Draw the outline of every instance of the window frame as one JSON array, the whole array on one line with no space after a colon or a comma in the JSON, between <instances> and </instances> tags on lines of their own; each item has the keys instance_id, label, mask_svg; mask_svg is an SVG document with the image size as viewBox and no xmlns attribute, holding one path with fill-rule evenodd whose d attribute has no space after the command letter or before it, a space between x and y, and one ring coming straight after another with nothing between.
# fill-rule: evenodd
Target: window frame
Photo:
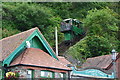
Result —
<instances>
[{"instance_id":1,"label":"window frame","mask_svg":"<svg viewBox=\"0 0 120 80\"><path fill-rule=\"evenodd\" d=\"M46 70L41 70L40 75L41 78L54 78L54 72L52 71ZM52 73L52 77L42 76L41 77L41 73L42 71L45 72L51 72Z\"/></svg>"},{"instance_id":2,"label":"window frame","mask_svg":"<svg viewBox=\"0 0 120 80\"><path fill-rule=\"evenodd\" d=\"M57 78L64 78L64 74L66 73L58 72L54 72L56 73L60 76L58 77L54 77ZM62 73L62 77L61 75Z\"/></svg>"},{"instance_id":3,"label":"window frame","mask_svg":"<svg viewBox=\"0 0 120 80\"><path fill-rule=\"evenodd\" d=\"M34 80L32 79L36 76L34 76L35 72L33 69L27 69L27 71L31 71L31 80ZM27 73L28 75L28 72Z\"/></svg>"}]
</instances>

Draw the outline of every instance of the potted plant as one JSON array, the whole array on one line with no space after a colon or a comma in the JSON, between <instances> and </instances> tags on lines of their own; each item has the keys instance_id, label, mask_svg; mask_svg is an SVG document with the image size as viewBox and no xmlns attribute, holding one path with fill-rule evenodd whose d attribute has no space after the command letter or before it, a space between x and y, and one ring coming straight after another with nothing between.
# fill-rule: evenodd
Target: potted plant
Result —
<instances>
[{"instance_id":1,"label":"potted plant","mask_svg":"<svg viewBox=\"0 0 120 80\"><path fill-rule=\"evenodd\" d=\"M19 77L19 73L17 72L7 72L5 78L5 80L17 80Z\"/></svg>"}]
</instances>

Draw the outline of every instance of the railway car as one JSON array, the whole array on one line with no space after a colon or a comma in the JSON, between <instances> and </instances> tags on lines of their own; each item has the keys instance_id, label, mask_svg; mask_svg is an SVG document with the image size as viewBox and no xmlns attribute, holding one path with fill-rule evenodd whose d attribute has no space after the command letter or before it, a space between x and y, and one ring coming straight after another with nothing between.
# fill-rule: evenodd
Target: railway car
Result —
<instances>
[{"instance_id":1,"label":"railway car","mask_svg":"<svg viewBox=\"0 0 120 80\"><path fill-rule=\"evenodd\" d=\"M65 34L64 35L65 41L69 42L73 42L77 37L78 39L81 35L85 35L84 34L83 26L81 25L83 25L82 22L78 21L80 20L70 18L68 19L64 19L61 23L61 32Z\"/></svg>"}]
</instances>

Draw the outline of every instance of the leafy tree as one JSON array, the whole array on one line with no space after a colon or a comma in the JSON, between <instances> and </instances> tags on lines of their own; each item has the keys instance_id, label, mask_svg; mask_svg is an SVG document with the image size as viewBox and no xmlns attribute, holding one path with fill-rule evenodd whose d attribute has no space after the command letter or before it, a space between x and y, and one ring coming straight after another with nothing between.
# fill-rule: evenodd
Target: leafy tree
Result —
<instances>
[{"instance_id":1,"label":"leafy tree","mask_svg":"<svg viewBox=\"0 0 120 80\"><path fill-rule=\"evenodd\" d=\"M88 13L90 14L86 16L86 19L84 19L84 23L85 25L88 29L88 35L90 36L95 35L102 36L108 39L110 42L110 43L114 44L112 46L116 47L118 43L116 42L118 42L117 38L118 26L118 21L117 16L119 15L111 10L112 9L107 8L105 9L97 10L97 9L89 11Z\"/></svg>"},{"instance_id":2,"label":"leafy tree","mask_svg":"<svg viewBox=\"0 0 120 80\"><path fill-rule=\"evenodd\" d=\"M52 3L54 2L48 2L44 3L38 3L44 5L48 7L52 8L55 14L58 15L63 19L69 18L71 13L70 12L70 8L72 7L72 3L70 2L58 2ZM58 7L58 5L59 5L59 6Z\"/></svg>"},{"instance_id":3,"label":"leafy tree","mask_svg":"<svg viewBox=\"0 0 120 80\"><path fill-rule=\"evenodd\" d=\"M97 9L102 9L109 5L109 3L103 2L73 2L72 5L73 6L69 9L71 9L71 14L72 12L71 16L74 18L80 19L81 20L85 18L88 13L88 11L96 8Z\"/></svg>"},{"instance_id":4,"label":"leafy tree","mask_svg":"<svg viewBox=\"0 0 120 80\"><path fill-rule=\"evenodd\" d=\"M100 40L104 39L109 41L111 44L112 45L116 46L118 41L116 37L116 33L118 29L118 24L115 22L117 21L116 16L118 17L118 15L114 13L113 12L113 11L108 9L104 9L107 5L111 10L112 8L115 12L119 11L113 6L119 6L119 4L117 3L98 2L76 2L78 3L72 2L41 2L37 3L33 2L25 3L14 3L4 2L6 3L1 3L3 4L2 9L3 7L2 14L2 23L3 33L2 31L3 38L18 33L22 31L27 30L33 27L39 27L41 31L45 37L52 47L55 45L54 40L55 40L54 31L55 31L54 28L57 27L58 27L58 33L59 43L63 41L63 35L60 31L60 23L62 19L69 18L75 18L80 20L84 22L85 26L88 30L88 33L87 38L91 38L89 36L96 38L94 39L92 38L94 42L95 39ZM90 41L85 40L87 41L83 41L84 43L81 42L80 44L86 44L86 50L84 45L84 49L82 48L80 49L85 51L81 53L87 57L88 55L89 57L91 56L91 52L89 50L88 44L90 45L92 44L86 43ZM91 9L95 9L96 7L96 11ZM84 17L86 19L83 21ZM100 36L100 38L98 37L95 36ZM84 53L89 53L89 55L87 54ZM91 46L90 50L92 48ZM119 38L119 33L118 36ZM98 43L93 43L96 44ZM102 9L104 10L101 10ZM89 11L90 10L92 11ZM100 19L102 20L99 20ZM101 44L101 41L100 42ZM80 51L79 52L80 54Z\"/></svg>"},{"instance_id":5,"label":"leafy tree","mask_svg":"<svg viewBox=\"0 0 120 80\"><path fill-rule=\"evenodd\" d=\"M75 58L80 60L83 59L84 59L88 57L93 57L107 54L111 54L111 50L114 48L118 50L118 41L117 36L118 28L117 24L118 20L116 16L118 15L118 14L114 12L110 9L108 8L103 9L97 10L98 9L90 10L88 13L88 14L84 20L84 27L87 27L88 30L87 35L84 39L80 40L78 43L71 47L70 47L68 51L66 51L66 53L71 55Z\"/></svg>"},{"instance_id":6,"label":"leafy tree","mask_svg":"<svg viewBox=\"0 0 120 80\"><path fill-rule=\"evenodd\" d=\"M20 31L19 30L14 28L9 25L10 26L5 27L7 28L2 28L2 38L6 38L4 37L9 36L22 32Z\"/></svg>"},{"instance_id":7,"label":"leafy tree","mask_svg":"<svg viewBox=\"0 0 120 80\"><path fill-rule=\"evenodd\" d=\"M11 22L5 21L7 20L2 20L2 27L3 25L2 30L2 38L6 38L5 37L13 35L18 33L21 32L20 30L16 29L14 24Z\"/></svg>"},{"instance_id":8,"label":"leafy tree","mask_svg":"<svg viewBox=\"0 0 120 80\"><path fill-rule=\"evenodd\" d=\"M67 54L73 57L73 58L77 60L84 61L83 59L86 59L89 55L90 57L90 51L89 53L88 47L86 43L86 42L88 38L87 36L85 37L74 45L69 48L65 53L66 54Z\"/></svg>"},{"instance_id":9,"label":"leafy tree","mask_svg":"<svg viewBox=\"0 0 120 80\"><path fill-rule=\"evenodd\" d=\"M52 9L42 5L43 4L29 3L3 3L3 29L8 32L4 33L6 32L3 32L3 37L6 37L14 34L19 32L20 31L24 31L36 26L39 27L42 32L48 41L49 42L51 42L51 46L54 46L54 27L59 27L58 23L59 24L61 20L62 19L58 16L60 15L55 15L54 11ZM61 37L64 36L60 33L59 32L60 42L63 38ZM11 33L10 31L11 29L16 30ZM6 25L7 23L7 27Z\"/></svg>"},{"instance_id":10,"label":"leafy tree","mask_svg":"<svg viewBox=\"0 0 120 80\"><path fill-rule=\"evenodd\" d=\"M13 22L14 25L15 23L16 28L22 31L25 30L29 29L36 26L42 25L47 26L52 24L52 21L50 20L51 16L52 18L53 16L52 12L50 8L47 8L44 6L34 4L22 3L14 3L16 4L11 3L7 4L9 3L4 3L3 6L3 20L10 21L8 22Z\"/></svg>"},{"instance_id":11,"label":"leafy tree","mask_svg":"<svg viewBox=\"0 0 120 80\"><path fill-rule=\"evenodd\" d=\"M93 57L103 55L109 54L110 53L112 49L112 45L108 39L102 36L92 35L93 36L89 36L86 42L87 46L88 46L88 50L90 53L91 54L87 57Z\"/></svg>"}]
</instances>

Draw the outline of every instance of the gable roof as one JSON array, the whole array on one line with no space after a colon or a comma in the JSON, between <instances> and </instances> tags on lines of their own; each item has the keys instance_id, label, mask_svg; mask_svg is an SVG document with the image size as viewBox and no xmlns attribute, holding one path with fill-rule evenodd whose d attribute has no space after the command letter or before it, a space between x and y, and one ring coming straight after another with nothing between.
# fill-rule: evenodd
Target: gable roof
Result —
<instances>
[{"instance_id":1,"label":"gable roof","mask_svg":"<svg viewBox=\"0 0 120 80\"><path fill-rule=\"evenodd\" d=\"M1 53L0 54L2 55L1 59L2 58L1 60L3 60L9 56L22 42L26 39L27 39L27 37L31 35L33 31L34 32L37 28L33 28L27 31L22 32L18 34L8 37L4 38L1 40L0 41L1 46L0 46L2 49L1 48Z\"/></svg>"},{"instance_id":2,"label":"gable roof","mask_svg":"<svg viewBox=\"0 0 120 80\"><path fill-rule=\"evenodd\" d=\"M84 64L83 63L82 68L89 67L96 67L104 69L106 69L112 64L112 60L111 57L112 59L111 55L105 55L96 57L90 58L88 58ZM117 58L119 58L120 54L117 54Z\"/></svg>"},{"instance_id":3,"label":"gable roof","mask_svg":"<svg viewBox=\"0 0 120 80\"><path fill-rule=\"evenodd\" d=\"M27 31L21 33L8 37L1 40L0 39L0 43L2 43L2 50L0 54L2 54L2 59L0 60L3 60L3 66L5 64L9 65L13 59L19 55L20 53L21 55L22 50L23 52L26 47L26 41L31 41L33 37L34 39L35 35L37 38L38 36L38 38L46 49L51 56L58 60L58 59L55 54L55 53L46 40L42 34L37 27L32 29L31 29ZM31 43L33 42L29 42Z\"/></svg>"},{"instance_id":4,"label":"gable roof","mask_svg":"<svg viewBox=\"0 0 120 80\"><path fill-rule=\"evenodd\" d=\"M55 59L45 52L40 49L34 48L29 48L24 51L26 52L24 52L18 57L10 64L11 66L19 64L26 65L31 65L43 67L47 67L61 69L69 70L71 69L67 67L61 63L62 62Z\"/></svg>"}]
</instances>

